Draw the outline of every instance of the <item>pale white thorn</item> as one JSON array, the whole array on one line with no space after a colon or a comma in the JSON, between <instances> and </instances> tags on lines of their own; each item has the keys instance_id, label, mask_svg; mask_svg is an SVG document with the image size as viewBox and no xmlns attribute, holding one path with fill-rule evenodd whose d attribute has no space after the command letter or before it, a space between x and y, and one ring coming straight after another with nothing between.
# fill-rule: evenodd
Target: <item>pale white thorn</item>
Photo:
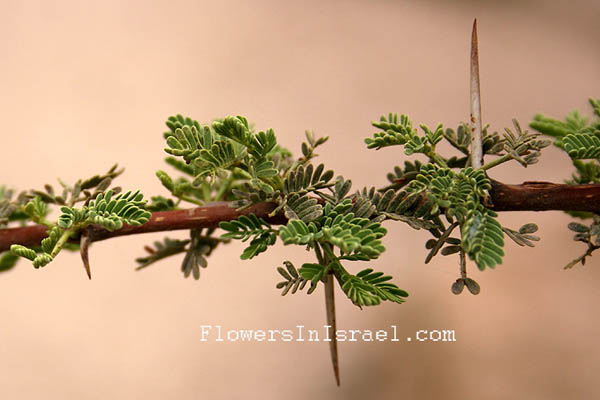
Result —
<instances>
[{"instance_id":1,"label":"pale white thorn","mask_svg":"<svg viewBox=\"0 0 600 400\"><path fill-rule=\"evenodd\" d=\"M470 116L471 136L471 164L473 168L478 169L483 165L483 151L481 105L479 70L478 44L477 31L477 21L475 18L473 25L471 45L470 68L470 98L471 112Z\"/></svg>"}]
</instances>

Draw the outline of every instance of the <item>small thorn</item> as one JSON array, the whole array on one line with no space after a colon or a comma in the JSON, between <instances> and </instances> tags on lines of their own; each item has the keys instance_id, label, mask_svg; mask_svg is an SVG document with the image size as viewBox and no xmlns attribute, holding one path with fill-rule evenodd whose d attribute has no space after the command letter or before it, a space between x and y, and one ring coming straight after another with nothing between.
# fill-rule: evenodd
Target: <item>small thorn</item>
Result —
<instances>
[{"instance_id":1,"label":"small thorn","mask_svg":"<svg viewBox=\"0 0 600 400\"><path fill-rule=\"evenodd\" d=\"M327 324L330 328L330 350L332 363L337 386L340 386L339 362L338 353L336 331L337 333L336 322L334 288L334 275L329 274L325 283L325 296L326 306Z\"/></svg>"},{"instance_id":2,"label":"small thorn","mask_svg":"<svg viewBox=\"0 0 600 400\"><path fill-rule=\"evenodd\" d=\"M89 261L89 256L88 251L89 245L91 241L87 231L84 231L81 236L80 241L80 251L81 257L88 277L91 281L91 271Z\"/></svg>"}]
</instances>

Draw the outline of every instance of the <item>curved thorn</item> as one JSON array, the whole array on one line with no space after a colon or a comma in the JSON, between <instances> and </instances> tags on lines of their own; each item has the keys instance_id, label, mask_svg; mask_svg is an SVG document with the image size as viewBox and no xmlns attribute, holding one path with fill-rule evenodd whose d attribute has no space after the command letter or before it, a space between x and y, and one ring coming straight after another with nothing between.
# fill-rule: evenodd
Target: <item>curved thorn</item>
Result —
<instances>
[{"instance_id":1,"label":"curved thorn","mask_svg":"<svg viewBox=\"0 0 600 400\"><path fill-rule=\"evenodd\" d=\"M88 231L86 228L82 233L80 240L80 251L81 257L88 277L91 281L91 271L89 262L89 258L88 249L91 242L90 236L88 235Z\"/></svg>"}]
</instances>

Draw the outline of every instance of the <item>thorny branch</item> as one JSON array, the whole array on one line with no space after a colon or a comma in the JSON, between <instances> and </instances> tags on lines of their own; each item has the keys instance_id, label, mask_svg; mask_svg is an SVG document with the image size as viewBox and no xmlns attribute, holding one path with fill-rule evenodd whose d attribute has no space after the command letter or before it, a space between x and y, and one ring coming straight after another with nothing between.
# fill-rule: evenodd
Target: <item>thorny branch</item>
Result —
<instances>
[{"instance_id":1,"label":"thorny branch","mask_svg":"<svg viewBox=\"0 0 600 400\"><path fill-rule=\"evenodd\" d=\"M525 182L521 184L506 184L492 180L488 207L496 211L547 211L551 210L568 211L584 211L600 213L600 184L580 185L572 185L543 182ZM233 220L242 215L254 214L272 224L284 224L288 221L281 212L270 218L269 214L276 208L276 203L258 203L242 211L238 211L225 202L217 202L201 207L183 210L155 212L147 223L139 226L124 225L120 230L110 231L94 226L88 230L89 241L93 242L120 236L145 233L196 228L213 228L218 226L219 222ZM0 252L8 250L11 244L20 244L26 246L37 246L47 235L47 227L42 225L33 225L23 227L0 229ZM79 242L79 238L74 238L74 242Z\"/></svg>"}]
</instances>

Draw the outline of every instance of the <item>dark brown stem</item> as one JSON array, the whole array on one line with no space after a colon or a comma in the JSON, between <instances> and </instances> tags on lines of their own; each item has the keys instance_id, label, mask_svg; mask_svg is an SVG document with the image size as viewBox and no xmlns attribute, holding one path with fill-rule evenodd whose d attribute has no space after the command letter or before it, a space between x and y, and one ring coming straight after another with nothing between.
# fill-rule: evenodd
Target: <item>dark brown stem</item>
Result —
<instances>
[{"instance_id":1,"label":"dark brown stem","mask_svg":"<svg viewBox=\"0 0 600 400\"><path fill-rule=\"evenodd\" d=\"M197 208L182 210L155 212L147 223L139 226L124 225L120 230L109 231L99 226L90 226L87 231L90 241L94 242L119 236L164 231L198 228L213 228L218 227L219 222L233 220L242 215L254 214L272 224L284 224L287 220L282 214L271 217L268 216L277 206L273 203L261 203L253 205L241 211L237 211L226 202L216 202ZM8 250L11 244L20 244L26 246L37 246L47 235L47 227L40 225L33 225L24 227L0 229L0 252ZM80 240L74 240L77 244Z\"/></svg>"},{"instance_id":2,"label":"dark brown stem","mask_svg":"<svg viewBox=\"0 0 600 400\"><path fill-rule=\"evenodd\" d=\"M546 211L551 210L600 212L600 185L571 185L542 182L527 182L516 185L506 184L492 180L489 208L496 211ZM144 233L195 228L213 228L218 226L219 222L233 220L242 215L253 213L273 224L285 224L287 221L284 215L280 213L272 217L267 216L277 207L275 203L262 203L256 204L242 211L237 211L225 202L216 202L205 206L191 209L159 212L155 212L146 224L139 226L126 225L121 229L112 232L97 226L89 227L88 232L91 242L98 241L119 236ZM37 246L47 235L47 227L40 225L33 225L24 227L0 229L0 252L8 250L11 244L20 244L26 246ZM73 239L78 243L78 238Z\"/></svg>"},{"instance_id":3,"label":"dark brown stem","mask_svg":"<svg viewBox=\"0 0 600 400\"><path fill-rule=\"evenodd\" d=\"M600 213L600 184L577 185L557 184L546 182L526 182L516 185L506 184L492 180L492 188L490 192L491 208L496 211L546 211L551 210L574 211L584 211Z\"/></svg>"}]
</instances>

